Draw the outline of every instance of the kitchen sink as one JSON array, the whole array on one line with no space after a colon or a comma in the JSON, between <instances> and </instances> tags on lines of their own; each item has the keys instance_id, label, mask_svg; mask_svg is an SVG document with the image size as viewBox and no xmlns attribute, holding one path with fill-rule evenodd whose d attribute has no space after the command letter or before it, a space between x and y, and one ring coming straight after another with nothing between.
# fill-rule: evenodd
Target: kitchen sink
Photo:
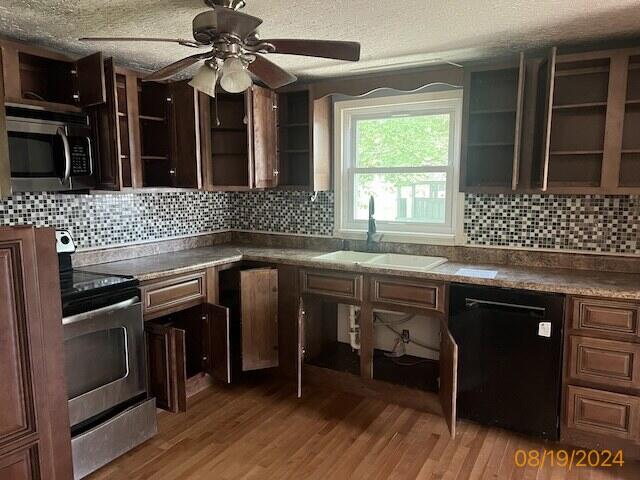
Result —
<instances>
[{"instance_id":1,"label":"kitchen sink","mask_svg":"<svg viewBox=\"0 0 640 480\"><path fill-rule=\"evenodd\" d=\"M313 258L314 260L318 260L322 261L344 263L362 263L380 256L379 254L362 252L348 251L336 251L314 257Z\"/></svg>"},{"instance_id":2,"label":"kitchen sink","mask_svg":"<svg viewBox=\"0 0 640 480\"><path fill-rule=\"evenodd\" d=\"M381 268L408 270L409 271L426 271L434 268L447 262L447 259L442 257L435 257L399 254L384 254L348 251L337 251L313 257L314 260L342 263L359 264L363 266L369 266Z\"/></svg>"},{"instance_id":3,"label":"kitchen sink","mask_svg":"<svg viewBox=\"0 0 640 480\"><path fill-rule=\"evenodd\" d=\"M436 257L412 255L396 254L382 254L361 263L364 267L368 265L381 268L398 269L412 271L428 271L447 262L447 259L442 257Z\"/></svg>"}]
</instances>

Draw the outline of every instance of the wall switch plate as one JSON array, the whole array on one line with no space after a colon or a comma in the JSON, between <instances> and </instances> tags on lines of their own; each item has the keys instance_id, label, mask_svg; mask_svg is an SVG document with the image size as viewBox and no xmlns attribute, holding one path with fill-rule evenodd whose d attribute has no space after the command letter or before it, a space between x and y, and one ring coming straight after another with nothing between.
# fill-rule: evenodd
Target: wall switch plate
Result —
<instances>
[{"instance_id":1,"label":"wall switch plate","mask_svg":"<svg viewBox=\"0 0 640 480\"><path fill-rule=\"evenodd\" d=\"M551 337L551 322L540 322L539 324L538 331L538 335L542 337L547 337L547 338Z\"/></svg>"}]
</instances>

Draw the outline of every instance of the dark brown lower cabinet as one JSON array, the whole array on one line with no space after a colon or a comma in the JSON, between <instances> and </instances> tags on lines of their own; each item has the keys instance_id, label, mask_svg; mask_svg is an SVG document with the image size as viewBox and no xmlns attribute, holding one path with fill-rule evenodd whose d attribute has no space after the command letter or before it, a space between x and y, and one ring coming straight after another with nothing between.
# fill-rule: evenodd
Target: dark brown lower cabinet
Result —
<instances>
[{"instance_id":1,"label":"dark brown lower cabinet","mask_svg":"<svg viewBox=\"0 0 640 480\"><path fill-rule=\"evenodd\" d=\"M374 348L374 313L379 311L375 301L365 297L363 302L333 299L325 295L312 295L303 293L299 301L298 325L297 384L298 397L303 396L305 383L314 383L364 396L371 396L417 409L442 414L454 438L456 433L456 416L458 347L448 329L446 313L435 312L435 307L427 309L404 308L396 305L391 311L403 314L416 313L426 316L425 321L440 321L439 360L418 360L412 365L399 365L388 360L381 351ZM353 349L341 336L347 334L338 317L339 308L338 303L356 305L359 309L359 351ZM364 277L365 286L371 283L371 279ZM380 311L389 312L390 308L386 307ZM434 288L445 288L437 284Z\"/></svg>"},{"instance_id":2,"label":"dark brown lower cabinet","mask_svg":"<svg viewBox=\"0 0 640 480\"><path fill-rule=\"evenodd\" d=\"M206 373L214 380L229 384L245 371L278 367L278 277L276 268L232 269L220 272L220 305L206 303L146 322L145 327L147 342L150 392L156 397L157 407L173 412L186 412L189 379Z\"/></svg>"},{"instance_id":3,"label":"dark brown lower cabinet","mask_svg":"<svg viewBox=\"0 0 640 480\"><path fill-rule=\"evenodd\" d=\"M145 327L148 349L149 385L150 390L156 398L156 407L174 412L186 412L186 382L187 378L186 363L186 347L185 343L186 331L175 327L170 324L159 324L150 321Z\"/></svg>"},{"instance_id":4,"label":"dark brown lower cabinet","mask_svg":"<svg viewBox=\"0 0 640 480\"><path fill-rule=\"evenodd\" d=\"M58 268L54 230L48 228L10 227L0 229L0 478L4 480L24 480L29 479L64 480L72 478L71 446L66 386L63 363L62 314L60 301Z\"/></svg>"}]
</instances>

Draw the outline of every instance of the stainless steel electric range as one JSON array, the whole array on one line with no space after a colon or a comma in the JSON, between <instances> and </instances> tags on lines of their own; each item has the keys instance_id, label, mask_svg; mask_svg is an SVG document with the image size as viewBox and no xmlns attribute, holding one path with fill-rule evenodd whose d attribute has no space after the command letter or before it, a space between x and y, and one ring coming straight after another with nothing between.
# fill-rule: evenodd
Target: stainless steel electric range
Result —
<instances>
[{"instance_id":1,"label":"stainless steel electric range","mask_svg":"<svg viewBox=\"0 0 640 480\"><path fill-rule=\"evenodd\" d=\"M148 395L142 311L138 281L131 277L110 275L74 270L71 266L71 254L76 249L68 232L60 230L57 234L62 298L66 380L68 390L74 472L74 478L80 479L153 436L157 432L155 400Z\"/></svg>"}]
</instances>

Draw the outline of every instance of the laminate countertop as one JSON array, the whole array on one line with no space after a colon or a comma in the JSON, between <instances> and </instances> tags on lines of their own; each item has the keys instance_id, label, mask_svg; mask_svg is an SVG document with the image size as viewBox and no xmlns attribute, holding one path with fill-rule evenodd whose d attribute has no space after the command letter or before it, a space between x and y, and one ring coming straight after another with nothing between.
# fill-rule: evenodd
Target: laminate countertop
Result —
<instances>
[{"instance_id":1,"label":"laminate countertop","mask_svg":"<svg viewBox=\"0 0 640 480\"><path fill-rule=\"evenodd\" d=\"M323 261L313 258L328 252L301 249L267 248L252 246L223 244L216 246L198 248L107 263L83 266L79 270L114 274L131 275L143 282L211 267L244 261L249 261L295 265L303 267L375 274L391 275L401 277L501 287L575 295L596 296L640 301L640 274L579 270L478 264L446 263L430 271L419 272L390 269L364 265Z\"/></svg>"}]
</instances>

